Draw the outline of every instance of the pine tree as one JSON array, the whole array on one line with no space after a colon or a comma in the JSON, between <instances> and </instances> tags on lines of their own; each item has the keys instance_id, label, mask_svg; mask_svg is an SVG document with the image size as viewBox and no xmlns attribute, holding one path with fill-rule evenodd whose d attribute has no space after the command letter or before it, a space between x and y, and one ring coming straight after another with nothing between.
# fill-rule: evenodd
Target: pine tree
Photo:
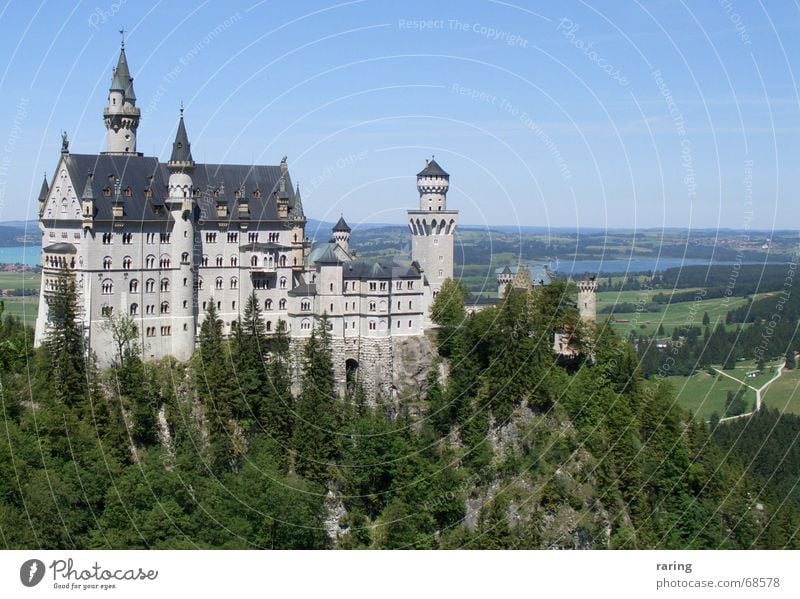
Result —
<instances>
[{"instance_id":1,"label":"pine tree","mask_svg":"<svg viewBox=\"0 0 800 599\"><path fill-rule=\"evenodd\" d=\"M59 272L56 282L57 291L50 296L48 302L50 321L50 327L47 334L46 346L49 353L52 366L52 384L56 400L68 406L75 406L86 399L88 388L84 338L81 324L78 319L77 292L73 273L64 265Z\"/></svg>"},{"instance_id":2,"label":"pine tree","mask_svg":"<svg viewBox=\"0 0 800 599\"><path fill-rule=\"evenodd\" d=\"M238 321L234 331L232 344L235 375L238 386L240 401L237 402L234 417L255 421L261 420L264 402L269 391L265 361L267 350L267 343L264 322L260 305L254 292L247 299L243 315Z\"/></svg>"},{"instance_id":3,"label":"pine tree","mask_svg":"<svg viewBox=\"0 0 800 599\"><path fill-rule=\"evenodd\" d=\"M213 297L208 304L208 309L200 329L199 340L199 350L196 355L195 377L198 393L204 404L209 429L210 457L210 467L217 472L227 469L236 469L240 455L235 440L236 429L234 416L237 412L238 398L238 391L235 386L234 373L222 333L222 324L218 318Z\"/></svg>"},{"instance_id":4,"label":"pine tree","mask_svg":"<svg viewBox=\"0 0 800 599\"><path fill-rule=\"evenodd\" d=\"M440 328L437 335L439 352L445 357L449 357L453 352L458 341L458 330L466 316L464 304L467 293L463 285L452 279L447 279L443 283L430 309L431 320Z\"/></svg>"},{"instance_id":5,"label":"pine tree","mask_svg":"<svg viewBox=\"0 0 800 599\"><path fill-rule=\"evenodd\" d=\"M285 322L281 319L277 322L275 334L270 344L271 354L267 368L267 388L262 410L261 421L264 429L278 444L280 452L282 466L286 466L286 457L291 446L294 420L294 408L291 390L289 346Z\"/></svg>"},{"instance_id":6,"label":"pine tree","mask_svg":"<svg viewBox=\"0 0 800 599\"><path fill-rule=\"evenodd\" d=\"M293 443L297 458L297 470L301 475L322 484L330 475L330 466L338 453L336 433L336 416L337 402L334 391L334 381L330 337L327 328L327 318L323 316L307 342L304 349L301 396L297 402L297 416L293 438Z\"/></svg>"}]
</instances>

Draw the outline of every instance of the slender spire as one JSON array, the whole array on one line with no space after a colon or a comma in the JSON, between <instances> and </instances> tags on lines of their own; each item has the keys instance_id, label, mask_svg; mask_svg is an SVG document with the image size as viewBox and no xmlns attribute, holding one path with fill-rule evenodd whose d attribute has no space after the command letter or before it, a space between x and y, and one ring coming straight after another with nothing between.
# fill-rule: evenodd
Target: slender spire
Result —
<instances>
[{"instance_id":1,"label":"slender spire","mask_svg":"<svg viewBox=\"0 0 800 599\"><path fill-rule=\"evenodd\" d=\"M42 183L39 196L38 198L39 202L45 202L49 194L49 187L45 173Z\"/></svg>"},{"instance_id":2,"label":"slender spire","mask_svg":"<svg viewBox=\"0 0 800 599\"><path fill-rule=\"evenodd\" d=\"M83 193L81 197L82 200L94 200L93 185L93 172L89 170Z\"/></svg>"},{"instance_id":3,"label":"slender spire","mask_svg":"<svg viewBox=\"0 0 800 599\"><path fill-rule=\"evenodd\" d=\"M183 167L193 165L194 163L191 153L190 143L188 139L188 135L185 127L183 114L184 110L183 105L181 102L180 117L172 152L169 163L179 167Z\"/></svg>"},{"instance_id":4,"label":"slender spire","mask_svg":"<svg viewBox=\"0 0 800 599\"><path fill-rule=\"evenodd\" d=\"M135 105L136 98L133 86L133 79L131 76L125 51L124 36L123 30L120 31L123 36L117 65L113 72L112 81L110 91L120 91L124 94L125 100L130 102Z\"/></svg>"}]
</instances>

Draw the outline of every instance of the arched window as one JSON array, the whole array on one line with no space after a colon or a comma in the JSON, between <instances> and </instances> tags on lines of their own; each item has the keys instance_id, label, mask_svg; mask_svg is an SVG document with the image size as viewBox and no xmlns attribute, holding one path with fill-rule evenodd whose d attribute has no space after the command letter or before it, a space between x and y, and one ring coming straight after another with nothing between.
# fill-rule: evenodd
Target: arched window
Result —
<instances>
[{"instance_id":1,"label":"arched window","mask_svg":"<svg viewBox=\"0 0 800 599\"><path fill-rule=\"evenodd\" d=\"M301 322L301 329L304 330L309 330L311 327L311 321L308 319L303 319Z\"/></svg>"},{"instance_id":2,"label":"arched window","mask_svg":"<svg viewBox=\"0 0 800 599\"><path fill-rule=\"evenodd\" d=\"M279 310L285 310L286 308L286 301L285 299L281 299L279 302Z\"/></svg>"},{"instance_id":3,"label":"arched window","mask_svg":"<svg viewBox=\"0 0 800 599\"><path fill-rule=\"evenodd\" d=\"M168 314L169 312L169 303L165 301L161 303L160 308L160 313L163 314Z\"/></svg>"},{"instance_id":4,"label":"arched window","mask_svg":"<svg viewBox=\"0 0 800 599\"><path fill-rule=\"evenodd\" d=\"M106 256L103 260L103 269L106 270L110 270L112 267L112 261L111 257Z\"/></svg>"},{"instance_id":5,"label":"arched window","mask_svg":"<svg viewBox=\"0 0 800 599\"><path fill-rule=\"evenodd\" d=\"M267 299L265 302L265 310L272 310L272 303L273 303L271 299Z\"/></svg>"},{"instance_id":6,"label":"arched window","mask_svg":"<svg viewBox=\"0 0 800 599\"><path fill-rule=\"evenodd\" d=\"M281 277L280 282L280 289L285 289L286 287L287 281L285 277Z\"/></svg>"},{"instance_id":7,"label":"arched window","mask_svg":"<svg viewBox=\"0 0 800 599\"><path fill-rule=\"evenodd\" d=\"M145 284L145 292L151 293L154 292L155 279L148 279Z\"/></svg>"},{"instance_id":8,"label":"arched window","mask_svg":"<svg viewBox=\"0 0 800 599\"><path fill-rule=\"evenodd\" d=\"M270 321L266 321L266 330L267 332L271 332L272 330L272 322Z\"/></svg>"},{"instance_id":9,"label":"arched window","mask_svg":"<svg viewBox=\"0 0 800 599\"><path fill-rule=\"evenodd\" d=\"M130 270L132 262L132 258L129 256L125 256L123 259L123 269L126 270Z\"/></svg>"},{"instance_id":10,"label":"arched window","mask_svg":"<svg viewBox=\"0 0 800 599\"><path fill-rule=\"evenodd\" d=\"M280 265L281 267L285 267L286 265L286 256L284 255L283 254L280 258Z\"/></svg>"},{"instance_id":11,"label":"arched window","mask_svg":"<svg viewBox=\"0 0 800 599\"><path fill-rule=\"evenodd\" d=\"M170 257L165 254L161 256L159 263L160 264L160 268L170 268Z\"/></svg>"},{"instance_id":12,"label":"arched window","mask_svg":"<svg viewBox=\"0 0 800 599\"><path fill-rule=\"evenodd\" d=\"M237 267L238 265L238 257L236 256L231 256L230 261L231 268L232 267Z\"/></svg>"},{"instance_id":13,"label":"arched window","mask_svg":"<svg viewBox=\"0 0 800 599\"><path fill-rule=\"evenodd\" d=\"M155 256L153 255L149 255L146 257L145 264L146 268L153 268L155 263Z\"/></svg>"},{"instance_id":14,"label":"arched window","mask_svg":"<svg viewBox=\"0 0 800 599\"><path fill-rule=\"evenodd\" d=\"M310 310L311 308L311 304L309 300L303 300L301 303L301 310L306 311Z\"/></svg>"},{"instance_id":15,"label":"arched window","mask_svg":"<svg viewBox=\"0 0 800 599\"><path fill-rule=\"evenodd\" d=\"M372 301L370 301L369 304L369 311L376 311L376 302Z\"/></svg>"},{"instance_id":16,"label":"arched window","mask_svg":"<svg viewBox=\"0 0 800 599\"><path fill-rule=\"evenodd\" d=\"M138 279L132 279L129 284L129 291L132 293L137 293L138 291L138 286L139 284Z\"/></svg>"},{"instance_id":17,"label":"arched window","mask_svg":"<svg viewBox=\"0 0 800 599\"><path fill-rule=\"evenodd\" d=\"M223 281L222 277L217 277L215 281L215 289L219 289L218 290L223 288Z\"/></svg>"},{"instance_id":18,"label":"arched window","mask_svg":"<svg viewBox=\"0 0 800 599\"><path fill-rule=\"evenodd\" d=\"M236 277L232 277L230 280L230 288L233 289L238 289L238 278Z\"/></svg>"},{"instance_id":19,"label":"arched window","mask_svg":"<svg viewBox=\"0 0 800 599\"><path fill-rule=\"evenodd\" d=\"M258 263L258 257L254 255L254 256L251 257L251 262L250 260L251 267L257 267Z\"/></svg>"},{"instance_id":20,"label":"arched window","mask_svg":"<svg viewBox=\"0 0 800 599\"><path fill-rule=\"evenodd\" d=\"M201 261L202 266L207 267L208 265L208 257L207 255L203 255Z\"/></svg>"},{"instance_id":21,"label":"arched window","mask_svg":"<svg viewBox=\"0 0 800 599\"><path fill-rule=\"evenodd\" d=\"M101 286L102 294L109 295L113 293L113 281L110 279L103 279Z\"/></svg>"},{"instance_id":22,"label":"arched window","mask_svg":"<svg viewBox=\"0 0 800 599\"><path fill-rule=\"evenodd\" d=\"M216 258L216 266L220 267L223 266L224 259L222 255L218 255Z\"/></svg>"},{"instance_id":23,"label":"arched window","mask_svg":"<svg viewBox=\"0 0 800 599\"><path fill-rule=\"evenodd\" d=\"M163 278L160 284L160 288L161 292L168 292L170 287L170 283L169 279L165 278Z\"/></svg>"},{"instance_id":24,"label":"arched window","mask_svg":"<svg viewBox=\"0 0 800 599\"><path fill-rule=\"evenodd\" d=\"M181 262L184 264L188 264L189 262L189 253L187 252L183 252L181 255Z\"/></svg>"},{"instance_id":25,"label":"arched window","mask_svg":"<svg viewBox=\"0 0 800 599\"><path fill-rule=\"evenodd\" d=\"M130 315L133 316L138 315L138 309L139 307L137 303L132 303L130 306Z\"/></svg>"}]
</instances>

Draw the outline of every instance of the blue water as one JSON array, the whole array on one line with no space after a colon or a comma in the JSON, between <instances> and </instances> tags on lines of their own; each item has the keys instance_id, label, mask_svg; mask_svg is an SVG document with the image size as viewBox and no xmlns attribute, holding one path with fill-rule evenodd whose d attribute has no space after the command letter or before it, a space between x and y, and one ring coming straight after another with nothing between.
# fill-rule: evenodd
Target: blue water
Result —
<instances>
[{"instance_id":1,"label":"blue water","mask_svg":"<svg viewBox=\"0 0 800 599\"><path fill-rule=\"evenodd\" d=\"M551 261L550 268L559 273L580 276L584 274L662 271L672 267L709 264L707 260L699 259L661 258L662 259L634 257L628 260L621 259L605 260L580 260L576 261L564 260ZM38 266L40 262L40 247L32 245L25 246L0 247L0 264L15 263L20 263L32 266ZM733 262L714 262L720 265L733 264Z\"/></svg>"},{"instance_id":2,"label":"blue water","mask_svg":"<svg viewBox=\"0 0 800 599\"><path fill-rule=\"evenodd\" d=\"M571 274L577 276L587 273L592 274L605 273L609 274L631 272L663 271L669 268L698 265L707 265L710 261L703 259L657 258L646 258L632 257L631 259L593 260L558 260L551 262L550 268L554 271L564 274ZM734 262L714 261L714 265L730 265Z\"/></svg>"},{"instance_id":3,"label":"blue water","mask_svg":"<svg viewBox=\"0 0 800 599\"><path fill-rule=\"evenodd\" d=\"M19 263L31 266L36 266L40 265L41 247L33 245L26 246L0 247L0 264L9 264Z\"/></svg>"}]
</instances>

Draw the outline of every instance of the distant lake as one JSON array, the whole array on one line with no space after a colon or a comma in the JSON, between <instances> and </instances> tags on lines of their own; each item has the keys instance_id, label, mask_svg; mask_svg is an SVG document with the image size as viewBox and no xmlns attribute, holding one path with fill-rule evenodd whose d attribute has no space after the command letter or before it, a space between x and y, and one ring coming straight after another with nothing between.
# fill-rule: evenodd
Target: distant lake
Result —
<instances>
[{"instance_id":1,"label":"distant lake","mask_svg":"<svg viewBox=\"0 0 800 599\"><path fill-rule=\"evenodd\" d=\"M40 263L41 247L33 245L25 246L0 247L0 264L19 263L31 266L38 266Z\"/></svg>"},{"instance_id":2,"label":"distant lake","mask_svg":"<svg viewBox=\"0 0 800 599\"><path fill-rule=\"evenodd\" d=\"M550 266L551 270L564 274L571 274L577 276L587 273L593 274L604 273L608 274L631 272L663 271L670 268L685 266L708 265L709 261L705 259L657 258L646 258L632 257L628 259L592 260L559 260L551 262ZM735 262L715 261L713 265L731 265ZM744 262L740 264L750 264L750 262Z\"/></svg>"},{"instance_id":3,"label":"distant lake","mask_svg":"<svg viewBox=\"0 0 800 599\"><path fill-rule=\"evenodd\" d=\"M662 259L632 257L631 259L589 260L560 260L551 262L550 268L556 272L578 276L588 273L612 273L662 271L673 267L708 264L707 260L699 259L661 258ZM25 246L0 247L0 264L13 263L20 263L37 267L40 263L40 247L32 245ZM734 262L714 262L715 265L730 265Z\"/></svg>"}]
</instances>

